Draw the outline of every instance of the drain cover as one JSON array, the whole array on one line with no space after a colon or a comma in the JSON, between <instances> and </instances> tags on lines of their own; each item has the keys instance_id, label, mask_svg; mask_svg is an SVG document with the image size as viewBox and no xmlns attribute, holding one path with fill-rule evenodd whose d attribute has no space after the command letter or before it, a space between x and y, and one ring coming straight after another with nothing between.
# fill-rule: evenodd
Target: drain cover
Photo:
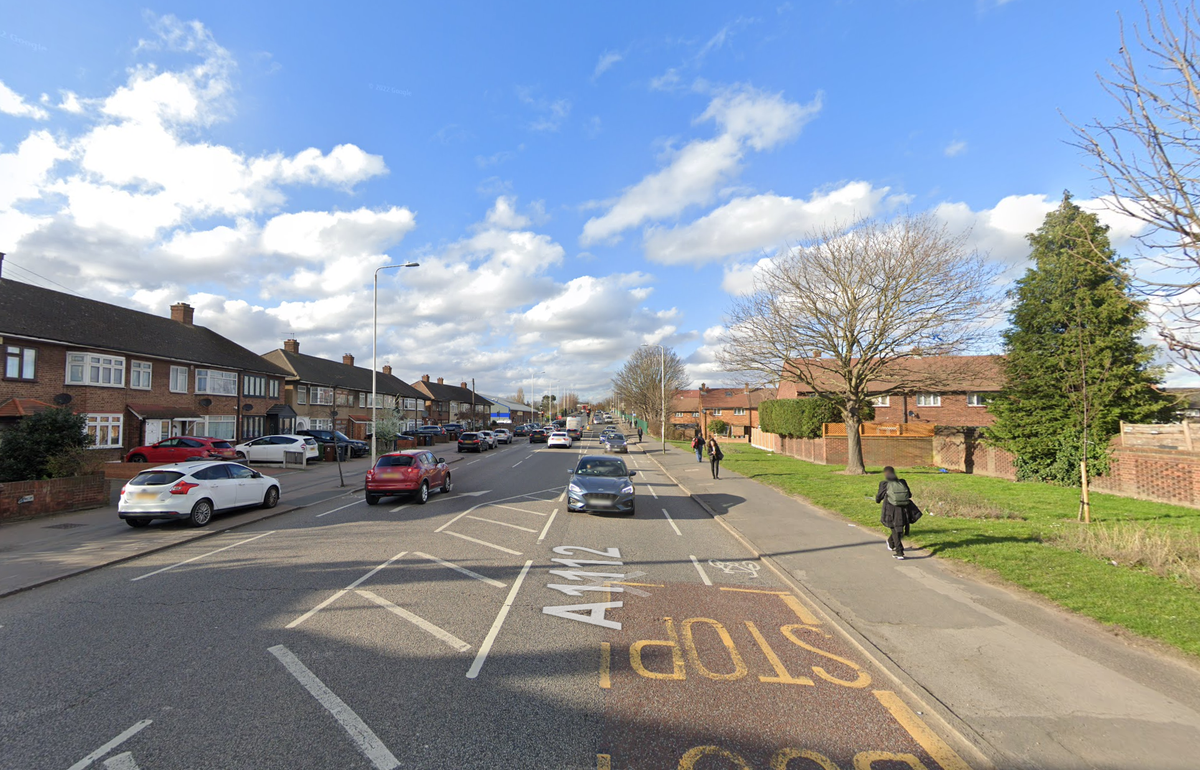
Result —
<instances>
[{"instance_id":1,"label":"drain cover","mask_svg":"<svg viewBox=\"0 0 1200 770\"><path fill-rule=\"evenodd\" d=\"M54 529L69 529L87 526L87 525L79 523L60 523L62 524L48 525L43 528Z\"/></svg>"}]
</instances>

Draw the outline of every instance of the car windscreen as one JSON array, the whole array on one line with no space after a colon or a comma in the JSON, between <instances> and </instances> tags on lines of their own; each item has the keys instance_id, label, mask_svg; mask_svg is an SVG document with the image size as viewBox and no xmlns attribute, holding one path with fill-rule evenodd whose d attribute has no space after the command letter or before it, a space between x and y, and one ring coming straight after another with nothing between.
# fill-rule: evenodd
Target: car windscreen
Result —
<instances>
[{"instance_id":1,"label":"car windscreen","mask_svg":"<svg viewBox=\"0 0 1200 770\"><path fill-rule=\"evenodd\" d=\"M625 437L621 434L610 434L610 441L615 440L624 441Z\"/></svg>"},{"instance_id":2,"label":"car windscreen","mask_svg":"<svg viewBox=\"0 0 1200 770\"><path fill-rule=\"evenodd\" d=\"M177 481L185 475L183 473L174 471L145 471L134 477L129 483L136 486L157 486L171 484Z\"/></svg>"},{"instance_id":3,"label":"car windscreen","mask_svg":"<svg viewBox=\"0 0 1200 770\"><path fill-rule=\"evenodd\" d=\"M411 467L414 463L414 457L407 455L397 455L393 456L384 456L379 458L376 467Z\"/></svg>"},{"instance_id":4,"label":"car windscreen","mask_svg":"<svg viewBox=\"0 0 1200 770\"><path fill-rule=\"evenodd\" d=\"M478 439L478 434L474 433L463 433L460 437L460 441L470 441Z\"/></svg>"},{"instance_id":5,"label":"car windscreen","mask_svg":"<svg viewBox=\"0 0 1200 770\"><path fill-rule=\"evenodd\" d=\"M335 431L337 438L342 441L349 442L354 440L351 439L343 433L339 431Z\"/></svg>"},{"instance_id":6,"label":"car windscreen","mask_svg":"<svg viewBox=\"0 0 1200 770\"><path fill-rule=\"evenodd\" d=\"M216 440L211 442L211 447L218 449L231 449L232 445L227 441Z\"/></svg>"},{"instance_id":7,"label":"car windscreen","mask_svg":"<svg viewBox=\"0 0 1200 770\"><path fill-rule=\"evenodd\" d=\"M575 471L576 475L585 476L624 477L628 475L625 465L619 461L593 459L580 462Z\"/></svg>"}]
</instances>

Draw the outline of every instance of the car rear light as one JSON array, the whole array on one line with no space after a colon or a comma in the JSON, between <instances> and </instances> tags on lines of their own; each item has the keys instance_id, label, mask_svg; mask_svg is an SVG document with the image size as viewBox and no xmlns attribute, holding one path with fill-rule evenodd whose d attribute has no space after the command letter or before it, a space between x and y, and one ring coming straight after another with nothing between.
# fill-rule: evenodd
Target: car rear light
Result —
<instances>
[{"instance_id":1,"label":"car rear light","mask_svg":"<svg viewBox=\"0 0 1200 770\"><path fill-rule=\"evenodd\" d=\"M375 469L369 469L366 473L366 480L373 480L375 476Z\"/></svg>"},{"instance_id":2,"label":"car rear light","mask_svg":"<svg viewBox=\"0 0 1200 770\"><path fill-rule=\"evenodd\" d=\"M121 489L120 494L123 496L125 493L128 485L123 485Z\"/></svg>"},{"instance_id":3,"label":"car rear light","mask_svg":"<svg viewBox=\"0 0 1200 770\"><path fill-rule=\"evenodd\" d=\"M175 495L185 495L189 493L191 489L198 487L200 484L184 481L180 481L173 486L170 490L170 494Z\"/></svg>"}]
</instances>

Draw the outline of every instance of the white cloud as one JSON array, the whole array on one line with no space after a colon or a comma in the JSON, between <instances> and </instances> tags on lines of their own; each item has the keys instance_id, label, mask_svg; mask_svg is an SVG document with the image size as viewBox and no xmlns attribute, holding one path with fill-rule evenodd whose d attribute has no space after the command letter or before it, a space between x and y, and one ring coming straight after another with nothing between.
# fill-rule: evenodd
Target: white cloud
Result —
<instances>
[{"instance_id":1,"label":"white cloud","mask_svg":"<svg viewBox=\"0 0 1200 770\"><path fill-rule=\"evenodd\" d=\"M737 296L746 295L753 293L756 279L761 270L769 266L772 262L772 257L764 257L754 262L742 262L725 266L721 287L726 293Z\"/></svg>"},{"instance_id":2,"label":"white cloud","mask_svg":"<svg viewBox=\"0 0 1200 770\"><path fill-rule=\"evenodd\" d=\"M767 150L792 137L819 112L822 103L820 95L809 105L801 105L786 101L781 94L771 94L746 86L723 90L715 96L696 123L714 121L722 130L714 139L692 141L673 155L666 167L626 189L604 214L588 219L580 240L586 245L615 238L626 230L648 221L676 215L688 207L711 200L716 189L738 172L746 149Z\"/></svg>"},{"instance_id":3,"label":"white cloud","mask_svg":"<svg viewBox=\"0 0 1200 770\"><path fill-rule=\"evenodd\" d=\"M530 226L530 219L526 216L517 213L515 207L515 198L508 196L499 196L492 209L488 211L485 221L488 226L506 229L520 229Z\"/></svg>"},{"instance_id":4,"label":"white cloud","mask_svg":"<svg viewBox=\"0 0 1200 770\"><path fill-rule=\"evenodd\" d=\"M340 255L363 256L376 256L397 243L415 227L415 217L408 208L393 207L380 211L363 208L343 212L309 211L281 214L270 219L263 228L261 246L264 251L291 256L310 261L325 262Z\"/></svg>"},{"instance_id":5,"label":"white cloud","mask_svg":"<svg viewBox=\"0 0 1200 770\"><path fill-rule=\"evenodd\" d=\"M6 114L17 117L27 117L39 120L47 120L50 114L44 109L35 105L26 103L23 97L12 90L2 81L0 81L0 113Z\"/></svg>"},{"instance_id":6,"label":"white cloud","mask_svg":"<svg viewBox=\"0 0 1200 770\"><path fill-rule=\"evenodd\" d=\"M526 87L518 87L517 92L518 99L533 110L535 117L527 126L532 130L542 132L553 132L558 130L569 115L572 107L572 102L567 98L549 99L535 95L534 89Z\"/></svg>"},{"instance_id":7,"label":"white cloud","mask_svg":"<svg viewBox=\"0 0 1200 770\"><path fill-rule=\"evenodd\" d=\"M596 80L605 72L623 59L623 54L618 51L605 51L600 57L595 66L592 78Z\"/></svg>"},{"instance_id":8,"label":"white cloud","mask_svg":"<svg viewBox=\"0 0 1200 770\"><path fill-rule=\"evenodd\" d=\"M0 154L0 211L18 201L36 198L41 194L41 189L55 163L68 157L68 151L60 145L48 131L41 130L30 134L18 145L16 152Z\"/></svg>"},{"instance_id":9,"label":"white cloud","mask_svg":"<svg viewBox=\"0 0 1200 770\"><path fill-rule=\"evenodd\" d=\"M649 86L651 90L655 90L668 91L673 90L679 86L681 79L677 69L671 68L661 75L650 79Z\"/></svg>"},{"instance_id":10,"label":"white cloud","mask_svg":"<svg viewBox=\"0 0 1200 770\"><path fill-rule=\"evenodd\" d=\"M964 154L968 148L968 143L964 140L954 140L947 145L944 149L943 152L946 157L955 157Z\"/></svg>"}]
</instances>

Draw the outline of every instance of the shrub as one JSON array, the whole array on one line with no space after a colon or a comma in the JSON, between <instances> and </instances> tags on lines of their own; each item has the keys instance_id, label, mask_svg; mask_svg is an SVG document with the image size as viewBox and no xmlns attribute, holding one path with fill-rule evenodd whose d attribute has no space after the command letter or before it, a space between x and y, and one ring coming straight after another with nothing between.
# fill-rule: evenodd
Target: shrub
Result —
<instances>
[{"instance_id":1,"label":"shrub","mask_svg":"<svg viewBox=\"0 0 1200 770\"><path fill-rule=\"evenodd\" d=\"M844 421L840 407L830 401L821 398L812 397L808 398L767 400L759 405L760 426L764 431L791 438L820 438L823 434L823 424L828 423L839 423ZM874 418L874 409L868 406L864 408L861 414L863 420L868 421Z\"/></svg>"},{"instance_id":2,"label":"shrub","mask_svg":"<svg viewBox=\"0 0 1200 770\"><path fill-rule=\"evenodd\" d=\"M1104 560L1115 566L1143 569L1161 577L1174 578L1200 589L1200 533L1173 530L1157 525L1141 523L1121 523L1112 525L1066 525L1045 537L1045 541L1058 547L1076 551Z\"/></svg>"},{"instance_id":3,"label":"shrub","mask_svg":"<svg viewBox=\"0 0 1200 770\"><path fill-rule=\"evenodd\" d=\"M996 505L977 493L938 485L914 490L914 499L921 511L930 515L954 518L993 519L1012 519L1023 520L1023 517Z\"/></svg>"},{"instance_id":4,"label":"shrub","mask_svg":"<svg viewBox=\"0 0 1200 770\"><path fill-rule=\"evenodd\" d=\"M84 450L89 444L89 438L86 434L86 417L75 414L66 408L55 407L23 418L15 426L4 433L0 450L0 482L44 479L49 474L48 467L51 458L73 450Z\"/></svg>"},{"instance_id":5,"label":"shrub","mask_svg":"<svg viewBox=\"0 0 1200 770\"><path fill-rule=\"evenodd\" d=\"M728 429L728 424L724 421L720 419L715 419L708 422L710 434L719 435L724 435Z\"/></svg>"}]
</instances>

